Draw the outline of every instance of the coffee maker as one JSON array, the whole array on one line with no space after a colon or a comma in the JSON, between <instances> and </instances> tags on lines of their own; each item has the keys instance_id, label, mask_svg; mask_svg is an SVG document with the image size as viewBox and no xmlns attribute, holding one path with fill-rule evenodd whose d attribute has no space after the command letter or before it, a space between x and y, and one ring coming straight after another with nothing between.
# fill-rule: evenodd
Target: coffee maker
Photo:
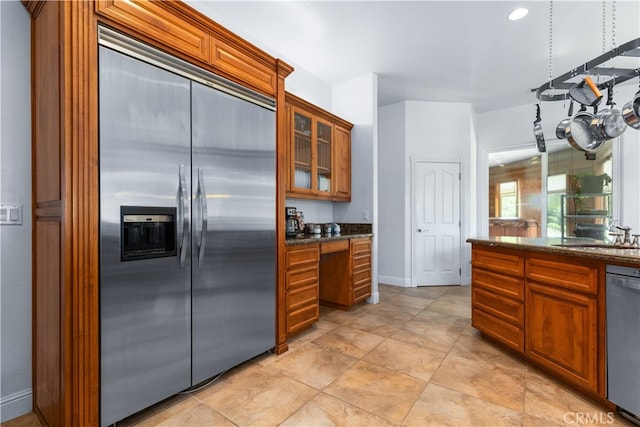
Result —
<instances>
[{"instance_id":1,"label":"coffee maker","mask_svg":"<svg viewBox=\"0 0 640 427\"><path fill-rule=\"evenodd\" d=\"M286 207L286 237L295 237L299 232L299 225L297 215L297 208L293 207Z\"/></svg>"}]
</instances>

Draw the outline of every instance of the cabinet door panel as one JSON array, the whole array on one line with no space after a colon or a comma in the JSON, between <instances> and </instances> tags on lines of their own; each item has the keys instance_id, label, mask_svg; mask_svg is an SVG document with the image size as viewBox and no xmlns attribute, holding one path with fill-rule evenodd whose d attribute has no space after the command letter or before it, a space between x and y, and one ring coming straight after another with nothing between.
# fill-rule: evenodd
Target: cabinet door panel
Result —
<instances>
[{"instance_id":1,"label":"cabinet door panel","mask_svg":"<svg viewBox=\"0 0 640 427\"><path fill-rule=\"evenodd\" d=\"M208 62L209 56L210 37L205 31L201 29L164 8L160 2L154 2L134 0L101 0L96 3L98 12L123 24L136 31L140 32L177 50L204 62Z\"/></svg>"},{"instance_id":2,"label":"cabinet door panel","mask_svg":"<svg viewBox=\"0 0 640 427\"><path fill-rule=\"evenodd\" d=\"M538 362L565 379L597 392L597 300L595 299L547 286L527 282L526 307L526 353L533 360Z\"/></svg>"},{"instance_id":3,"label":"cabinet door panel","mask_svg":"<svg viewBox=\"0 0 640 427\"><path fill-rule=\"evenodd\" d=\"M350 132L340 127L335 126L334 151L334 182L335 182L333 195L338 199L350 201L351 197L351 141Z\"/></svg>"},{"instance_id":4,"label":"cabinet door panel","mask_svg":"<svg viewBox=\"0 0 640 427\"><path fill-rule=\"evenodd\" d=\"M328 122L316 118L316 130L315 134L316 142L316 174L315 179L316 185L315 187L318 194L328 196L332 194L332 187L334 186L333 173L332 144L333 146L333 126Z\"/></svg>"},{"instance_id":5,"label":"cabinet door panel","mask_svg":"<svg viewBox=\"0 0 640 427\"><path fill-rule=\"evenodd\" d=\"M250 85L255 89L271 95L276 93L276 74L267 66L252 59L247 55L241 51L229 45L218 40L212 39L211 46L211 64L217 68L231 76L238 78Z\"/></svg>"},{"instance_id":6,"label":"cabinet door panel","mask_svg":"<svg viewBox=\"0 0 640 427\"><path fill-rule=\"evenodd\" d=\"M313 188L313 169L312 165L313 159L312 133L313 127L313 120L312 116L296 108L292 108L292 129L293 136L291 152L293 162L291 166L291 187L293 192L311 193Z\"/></svg>"}]
</instances>

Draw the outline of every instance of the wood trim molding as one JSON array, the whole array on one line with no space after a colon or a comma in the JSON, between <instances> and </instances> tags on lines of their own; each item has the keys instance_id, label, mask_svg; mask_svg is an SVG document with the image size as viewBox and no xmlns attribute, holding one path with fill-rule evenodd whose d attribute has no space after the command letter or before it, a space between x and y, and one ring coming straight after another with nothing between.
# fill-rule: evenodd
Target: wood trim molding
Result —
<instances>
[{"instance_id":1,"label":"wood trim molding","mask_svg":"<svg viewBox=\"0 0 640 427\"><path fill-rule=\"evenodd\" d=\"M289 92L286 92L285 97L287 103L303 109L312 114L334 123L348 130L352 129L354 125L351 123L337 116L332 113L317 106Z\"/></svg>"},{"instance_id":2,"label":"wood trim molding","mask_svg":"<svg viewBox=\"0 0 640 427\"><path fill-rule=\"evenodd\" d=\"M72 306L63 312L65 343L64 353L65 373L65 411L64 424L72 426L99 425L99 265L98 226L99 222L98 195L99 182L98 171L98 90L97 73L90 71L97 69L97 25L92 2L74 1L64 2L63 53L64 98L63 127L63 200L64 208L63 221L65 225L63 249L64 263L64 299Z\"/></svg>"},{"instance_id":3,"label":"wood trim molding","mask_svg":"<svg viewBox=\"0 0 640 427\"><path fill-rule=\"evenodd\" d=\"M39 14L44 6L46 2L45 0L22 0L22 2L24 6L27 10L33 19L37 18Z\"/></svg>"},{"instance_id":4,"label":"wood trim molding","mask_svg":"<svg viewBox=\"0 0 640 427\"><path fill-rule=\"evenodd\" d=\"M277 179L276 200L276 228L277 250L276 317L276 345L274 351L277 355L288 351L286 324L286 310L285 253L286 249L285 244L285 184L287 169L285 151L287 144L287 121L285 105L285 78L293 71L292 67L280 60L277 60L278 77L276 87L276 151L277 155L276 162Z\"/></svg>"}]
</instances>

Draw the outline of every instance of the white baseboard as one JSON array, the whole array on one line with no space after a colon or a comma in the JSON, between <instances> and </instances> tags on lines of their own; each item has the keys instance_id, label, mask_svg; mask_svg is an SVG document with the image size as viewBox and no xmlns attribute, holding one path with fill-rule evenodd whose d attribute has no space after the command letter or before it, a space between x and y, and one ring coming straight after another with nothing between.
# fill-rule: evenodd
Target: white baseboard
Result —
<instances>
[{"instance_id":1,"label":"white baseboard","mask_svg":"<svg viewBox=\"0 0 640 427\"><path fill-rule=\"evenodd\" d=\"M409 278L398 277L392 276L378 275L378 284L384 284L405 287L411 287L411 279Z\"/></svg>"},{"instance_id":2,"label":"white baseboard","mask_svg":"<svg viewBox=\"0 0 640 427\"><path fill-rule=\"evenodd\" d=\"M28 389L5 396L0 397L0 422L4 422L26 414L32 411L32 389Z\"/></svg>"},{"instance_id":3,"label":"white baseboard","mask_svg":"<svg viewBox=\"0 0 640 427\"><path fill-rule=\"evenodd\" d=\"M368 298L367 298L366 302L369 304L378 304L380 301L380 296L378 292L372 292L371 296Z\"/></svg>"}]
</instances>

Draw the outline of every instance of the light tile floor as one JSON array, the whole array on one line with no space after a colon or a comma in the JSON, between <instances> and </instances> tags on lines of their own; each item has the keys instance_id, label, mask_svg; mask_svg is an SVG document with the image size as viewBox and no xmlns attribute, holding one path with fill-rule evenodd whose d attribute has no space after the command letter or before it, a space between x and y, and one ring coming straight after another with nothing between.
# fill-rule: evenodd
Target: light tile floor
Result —
<instances>
[{"instance_id":1,"label":"light tile floor","mask_svg":"<svg viewBox=\"0 0 640 427\"><path fill-rule=\"evenodd\" d=\"M357 305L348 312L321 307L320 319L312 328L290 341L290 350L282 355L264 354L226 373L216 382L200 390L175 396L116 425L123 426L402 426L536 426L632 425L619 417L611 419L605 409L482 338L470 324L470 287L438 287L404 288L380 285L380 305ZM31 414L1 425L8 427L39 426L37 418Z\"/></svg>"}]
</instances>

